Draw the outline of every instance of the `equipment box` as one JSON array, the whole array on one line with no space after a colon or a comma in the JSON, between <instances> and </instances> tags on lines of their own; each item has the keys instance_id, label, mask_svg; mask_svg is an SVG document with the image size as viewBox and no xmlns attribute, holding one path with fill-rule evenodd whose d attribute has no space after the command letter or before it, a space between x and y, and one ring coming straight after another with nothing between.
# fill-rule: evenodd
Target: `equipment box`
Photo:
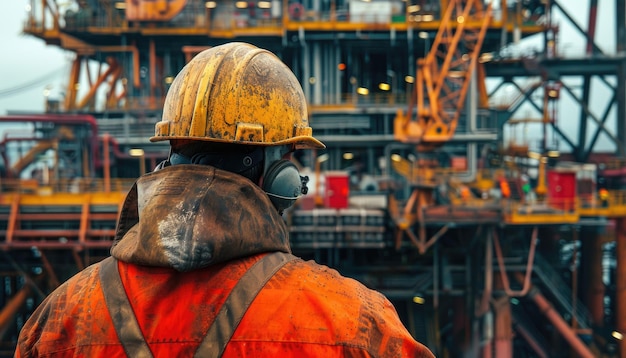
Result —
<instances>
[{"instance_id":1,"label":"equipment box","mask_svg":"<svg viewBox=\"0 0 626 358\"><path fill-rule=\"evenodd\" d=\"M575 209L576 201L577 187L576 170L568 168L556 168L547 172L548 191L547 196L548 204L553 208L560 210L572 211Z\"/></svg>"},{"instance_id":2,"label":"equipment box","mask_svg":"<svg viewBox=\"0 0 626 358\"><path fill-rule=\"evenodd\" d=\"M326 185L325 206L329 208L339 209L348 208L349 190L349 175L347 172L337 171L331 171L326 173Z\"/></svg>"}]
</instances>

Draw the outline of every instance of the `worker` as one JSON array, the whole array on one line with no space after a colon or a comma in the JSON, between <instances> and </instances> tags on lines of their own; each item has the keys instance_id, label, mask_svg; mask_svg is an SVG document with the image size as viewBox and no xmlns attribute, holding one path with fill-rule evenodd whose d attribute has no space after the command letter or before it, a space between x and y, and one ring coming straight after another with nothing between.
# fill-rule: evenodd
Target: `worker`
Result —
<instances>
[{"instance_id":1,"label":"worker","mask_svg":"<svg viewBox=\"0 0 626 358\"><path fill-rule=\"evenodd\" d=\"M462 185L460 188L460 195L463 202L466 203L470 201L471 197L471 192L470 188L466 185Z\"/></svg>"},{"instance_id":2,"label":"worker","mask_svg":"<svg viewBox=\"0 0 626 358\"><path fill-rule=\"evenodd\" d=\"M506 199L510 198L511 194L511 189L509 184L505 178L500 178L499 183L500 184L501 196L502 198Z\"/></svg>"},{"instance_id":3,"label":"worker","mask_svg":"<svg viewBox=\"0 0 626 358\"><path fill-rule=\"evenodd\" d=\"M609 191L605 188L600 188L598 191L598 195L601 203L601 207L605 208L609 206L608 204L609 196Z\"/></svg>"},{"instance_id":4,"label":"worker","mask_svg":"<svg viewBox=\"0 0 626 358\"><path fill-rule=\"evenodd\" d=\"M19 337L15 357L58 356L111 357L344 357L433 357L431 351L412 337L400 320L393 305L381 294L325 266L291 255L288 228L280 214L306 192L306 182L289 158L294 149L324 148L323 144L312 136L304 93L294 74L271 52L243 43L234 42L210 48L196 55L176 77L167 93L161 121L157 123L152 141L170 141L170 156L156 170L139 178L126 197L120 213L110 257L79 272L49 295L26 322Z\"/></svg>"}]
</instances>

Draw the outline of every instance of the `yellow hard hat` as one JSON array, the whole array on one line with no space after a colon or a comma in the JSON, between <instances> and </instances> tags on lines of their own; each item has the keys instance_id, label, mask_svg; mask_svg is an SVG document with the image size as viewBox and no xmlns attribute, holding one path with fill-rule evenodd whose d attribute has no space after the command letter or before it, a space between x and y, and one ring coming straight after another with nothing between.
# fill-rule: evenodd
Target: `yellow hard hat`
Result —
<instances>
[{"instance_id":1,"label":"yellow hard hat","mask_svg":"<svg viewBox=\"0 0 626 358\"><path fill-rule=\"evenodd\" d=\"M324 144L312 136L312 129L309 125L306 100L300 84L294 74L280 59L270 52L246 43L234 42L204 50L192 59L175 78L168 92L165 100L162 120L155 125L155 135L149 141L181 139L266 146L293 145L297 148L325 148Z\"/></svg>"}]
</instances>

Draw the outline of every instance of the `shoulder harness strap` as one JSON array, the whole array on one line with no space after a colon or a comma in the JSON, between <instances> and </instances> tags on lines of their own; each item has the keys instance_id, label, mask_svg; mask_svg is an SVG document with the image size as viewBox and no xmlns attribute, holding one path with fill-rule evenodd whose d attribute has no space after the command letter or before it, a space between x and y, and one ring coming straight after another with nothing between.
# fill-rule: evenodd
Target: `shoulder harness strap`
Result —
<instances>
[{"instance_id":1,"label":"shoulder harness strap","mask_svg":"<svg viewBox=\"0 0 626 358\"><path fill-rule=\"evenodd\" d=\"M257 295L274 274L287 263L298 258L290 254L281 252L275 252L266 255L255 263L241 278L231 292L220 310L195 354L195 357L221 357L227 345L248 308Z\"/></svg>"},{"instance_id":2,"label":"shoulder harness strap","mask_svg":"<svg viewBox=\"0 0 626 358\"><path fill-rule=\"evenodd\" d=\"M131 357L149 358L153 356L144 338L123 286L118 269L118 261L111 257L109 257L102 261L100 268L100 276L101 284L106 304L113 322L116 333L127 355Z\"/></svg>"},{"instance_id":3,"label":"shoulder harness strap","mask_svg":"<svg viewBox=\"0 0 626 358\"><path fill-rule=\"evenodd\" d=\"M290 254L281 252L274 252L266 255L255 263L241 278L230 293L196 352L194 357L220 357L224 351L239 323L250 305L260 291L274 274L287 263L298 258ZM114 324L114 327L127 355L131 357L152 357L152 354L144 338L126 294L118 271L117 260L110 257L102 261L100 272L101 284L108 309Z\"/></svg>"}]
</instances>

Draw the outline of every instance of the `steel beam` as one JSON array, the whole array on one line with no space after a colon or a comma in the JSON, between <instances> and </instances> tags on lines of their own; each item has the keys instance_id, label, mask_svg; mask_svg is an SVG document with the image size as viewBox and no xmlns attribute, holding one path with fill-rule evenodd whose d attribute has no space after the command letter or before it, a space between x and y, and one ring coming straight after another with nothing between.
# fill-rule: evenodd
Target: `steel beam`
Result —
<instances>
[{"instance_id":1,"label":"steel beam","mask_svg":"<svg viewBox=\"0 0 626 358\"><path fill-rule=\"evenodd\" d=\"M620 218L616 220L616 258L617 262L615 276L615 283L616 287L615 298L615 308L616 314L615 323L616 327L615 328L621 335L626 336L626 252L626 218ZM618 342L620 357L626 357L626 339L620 339Z\"/></svg>"}]
</instances>

